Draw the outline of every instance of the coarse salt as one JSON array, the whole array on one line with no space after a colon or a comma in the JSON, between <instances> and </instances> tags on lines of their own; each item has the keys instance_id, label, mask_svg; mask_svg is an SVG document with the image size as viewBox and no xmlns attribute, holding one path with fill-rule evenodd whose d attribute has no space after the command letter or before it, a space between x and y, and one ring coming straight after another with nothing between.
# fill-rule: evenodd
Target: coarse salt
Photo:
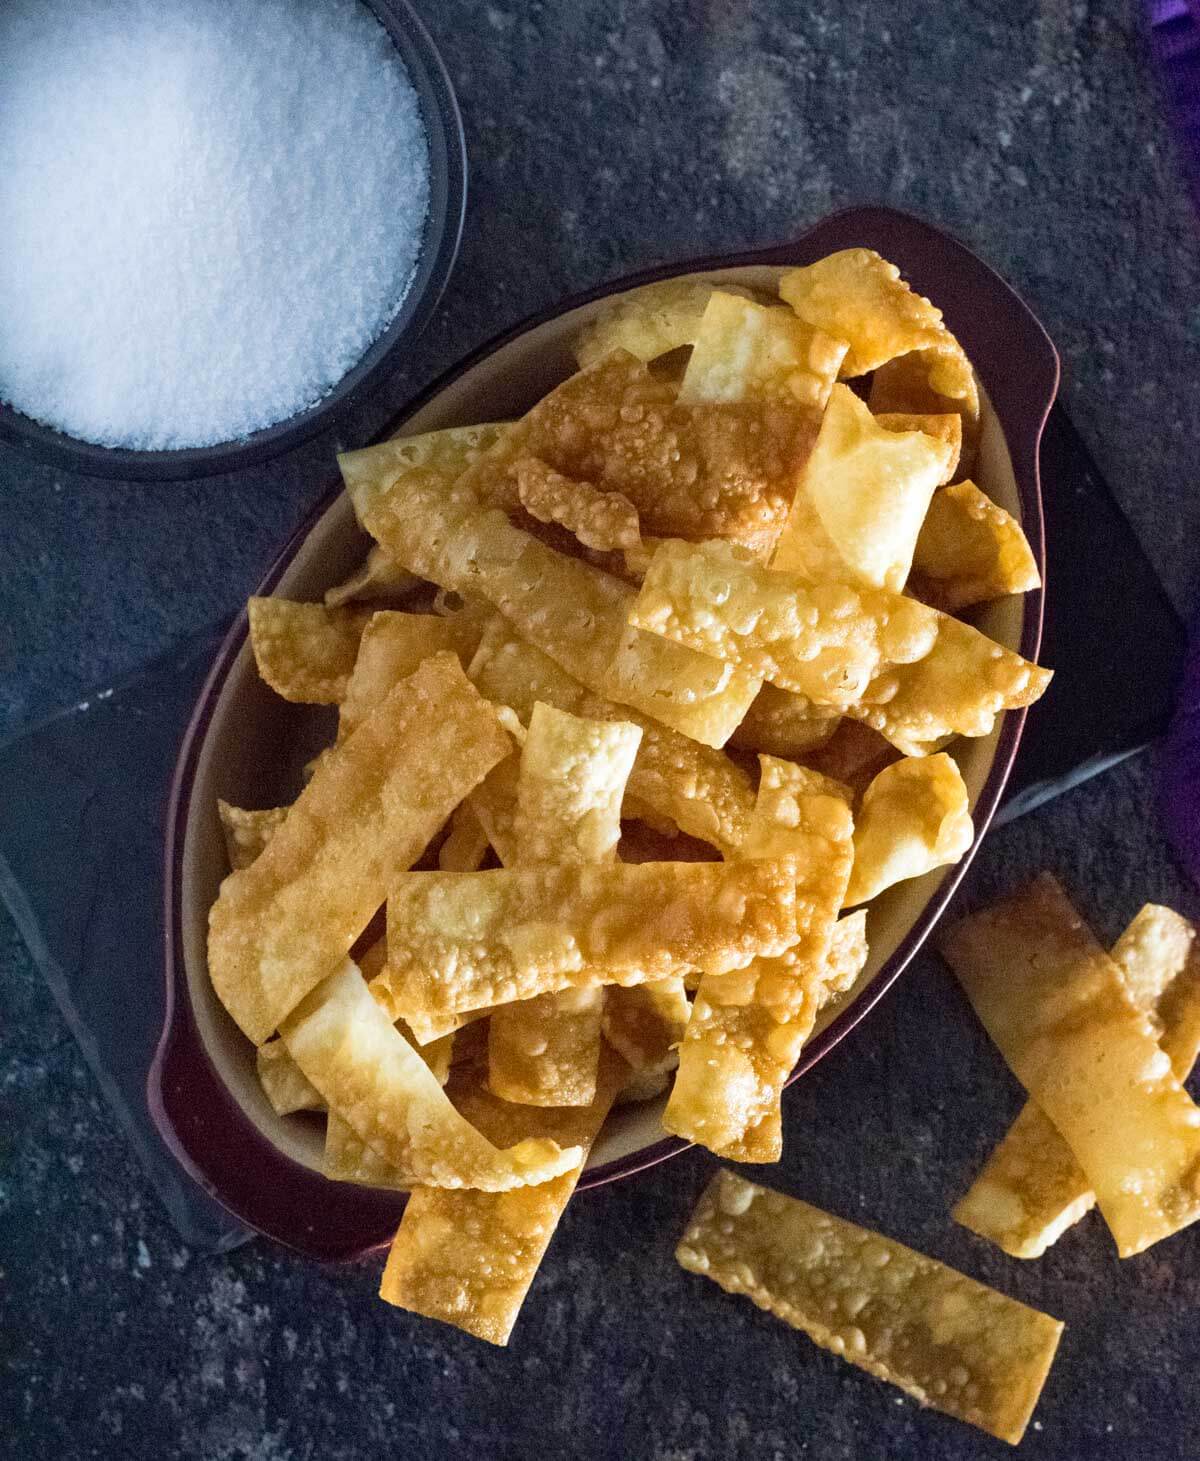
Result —
<instances>
[{"instance_id":1,"label":"coarse salt","mask_svg":"<svg viewBox=\"0 0 1200 1461\"><path fill-rule=\"evenodd\" d=\"M0 399L39 421L90 443L137 449L200 447L240 438L314 405L352 368L397 315L419 259L429 202L429 149L416 94L388 33L360 0L4 0L0 14Z\"/></svg>"}]
</instances>

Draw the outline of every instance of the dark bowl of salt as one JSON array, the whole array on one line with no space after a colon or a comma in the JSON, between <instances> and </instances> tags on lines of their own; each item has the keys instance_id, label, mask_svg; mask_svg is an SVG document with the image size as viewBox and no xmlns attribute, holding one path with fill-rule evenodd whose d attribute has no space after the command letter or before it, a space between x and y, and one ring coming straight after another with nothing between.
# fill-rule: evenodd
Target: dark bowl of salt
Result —
<instances>
[{"instance_id":1,"label":"dark bowl of salt","mask_svg":"<svg viewBox=\"0 0 1200 1461\"><path fill-rule=\"evenodd\" d=\"M381 400L410 343L429 321L451 273L460 241L466 198L465 140L453 87L432 39L406 0L43 0L38 4L0 7L6 102L0 113L0 386L0 439L52 465L103 478L167 481L231 472L264 462Z\"/></svg>"}]
</instances>

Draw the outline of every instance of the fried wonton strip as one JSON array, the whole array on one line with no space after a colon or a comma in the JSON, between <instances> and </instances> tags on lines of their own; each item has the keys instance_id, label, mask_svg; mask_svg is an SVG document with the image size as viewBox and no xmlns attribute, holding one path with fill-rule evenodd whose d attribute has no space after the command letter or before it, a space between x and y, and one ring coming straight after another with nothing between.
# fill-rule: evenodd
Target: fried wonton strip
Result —
<instances>
[{"instance_id":1,"label":"fried wonton strip","mask_svg":"<svg viewBox=\"0 0 1200 1461\"><path fill-rule=\"evenodd\" d=\"M709 297L678 396L680 402L732 402L761 399L794 403L823 410L846 353L846 343L810 327L785 306L764 306L718 289Z\"/></svg>"},{"instance_id":2,"label":"fried wonton strip","mask_svg":"<svg viewBox=\"0 0 1200 1461\"><path fill-rule=\"evenodd\" d=\"M926 413L897 411L876 413L875 419L880 426L895 432L921 432L945 443L949 451L943 481L951 481L958 467L962 449L962 419L956 412Z\"/></svg>"},{"instance_id":3,"label":"fried wonton strip","mask_svg":"<svg viewBox=\"0 0 1200 1461\"><path fill-rule=\"evenodd\" d=\"M1053 878L1044 873L1022 892L956 924L939 943L987 1031L1036 1104L1064 1137L1090 1183L1122 1257L1134 1255L1200 1218L1200 1114L1156 1042L1148 1016L1133 1003L1116 965L1098 944Z\"/></svg>"},{"instance_id":4,"label":"fried wonton strip","mask_svg":"<svg viewBox=\"0 0 1200 1461\"><path fill-rule=\"evenodd\" d=\"M440 871L470 871L478 869L484 861L490 848L489 838L469 800L459 805L451 819L450 829L438 852L438 866Z\"/></svg>"},{"instance_id":5,"label":"fried wonton strip","mask_svg":"<svg viewBox=\"0 0 1200 1461\"><path fill-rule=\"evenodd\" d=\"M582 1170L582 1160L601 1128L623 1075L622 1061L607 1051L591 1105L560 1110L514 1106L471 1084L453 1091L461 1114L496 1144L509 1144L535 1136L581 1152L576 1167L551 1181L498 1196L479 1192L449 1192L427 1188L416 1190L407 1205L385 1266L379 1293L386 1302L452 1325L496 1345L506 1344L524 1299Z\"/></svg>"},{"instance_id":6,"label":"fried wonton strip","mask_svg":"<svg viewBox=\"0 0 1200 1461\"><path fill-rule=\"evenodd\" d=\"M942 345L948 335L940 309L913 291L901 277L899 269L871 249L851 248L831 254L810 265L785 271L780 280L779 293L799 317L815 329L847 342L848 348L841 372L848 378L876 370L888 360L922 347Z\"/></svg>"},{"instance_id":7,"label":"fried wonton strip","mask_svg":"<svg viewBox=\"0 0 1200 1461\"><path fill-rule=\"evenodd\" d=\"M328 1115L321 1167L322 1174L329 1179L365 1186L411 1192L414 1185L412 1177L393 1166L371 1148L345 1120L332 1111Z\"/></svg>"},{"instance_id":8,"label":"fried wonton strip","mask_svg":"<svg viewBox=\"0 0 1200 1461\"><path fill-rule=\"evenodd\" d=\"M730 744L737 748L766 753L788 759L799 759L827 744L840 722L839 712L823 707L815 707L803 697L765 683L731 738Z\"/></svg>"},{"instance_id":9,"label":"fried wonton strip","mask_svg":"<svg viewBox=\"0 0 1200 1461\"><path fill-rule=\"evenodd\" d=\"M883 769L865 791L855 822L853 869L846 895L847 905L863 904L895 884L958 861L972 844L973 830L967 790L957 765L945 752L921 758L905 758Z\"/></svg>"},{"instance_id":10,"label":"fried wonton strip","mask_svg":"<svg viewBox=\"0 0 1200 1461\"><path fill-rule=\"evenodd\" d=\"M616 350L627 352L642 361L649 362L695 341L708 302L718 286L724 293L751 298L750 293L737 287L687 279L667 281L624 293L610 304L578 336L573 347L578 364L585 369Z\"/></svg>"},{"instance_id":11,"label":"fried wonton strip","mask_svg":"<svg viewBox=\"0 0 1200 1461\"><path fill-rule=\"evenodd\" d=\"M1032 1100L1028 1102L972 1185L953 1210L954 1219L1013 1256L1028 1259L1038 1257L1096 1204L1091 1184L1072 1151L1049 1119ZM1112 956L1131 998L1160 1032L1160 1040L1181 1083L1189 1076L1197 1054L1195 1033L1200 1015L1200 961L1188 962L1195 936L1191 925L1170 910L1150 903L1141 910L1113 948ZM1184 1029L1193 1033L1179 1041Z\"/></svg>"},{"instance_id":12,"label":"fried wonton strip","mask_svg":"<svg viewBox=\"0 0 1200 1461\"><path fill-rule=\"evenodd\" d=\"M266 846L271 837L286 818L289 808L283 807L258 810L248 810L236 807L222 800L218 800L218 812L224 835L230 869L236 871L249 866Z\"/></svg>"},{"instance_id":13,"label":"fried wonton strip","mask_svg":"<svg viewBox=\"0 0 1200 1461\"><path fill-rule=\"evenodd\" d=\"M621 800L642 732L634 724L583 719L539 702L534 706L521 759L514 829L519 863L612 863L621 834ZM595 1096L604 997L603 987L559 991L500 1007L492 1015L489 1032L489 1089L504 1100L542 1106L588 1105Z\"/></svg>"},{"instance_id":14,"label":"fried wonton strip","mask_svg":"<svg viewBox=\"0 0 1200 1461\"><path fill-rule=\"evenodd\" d=\"M328 754L254 865L226 877L209 920L208 963L215 991L245 1034L260 1045L295 1004L333 967L338 965L384 900L391 874L411 866L464 795L512 748L492 708L471 685L454 655L443 654L427 659L413 675L400 682L349 738Z\"/></svg>"},{"instance_id":15,"label":"fried wonton strip","mask_svg":"<svg viewBox=\"0 0 1200 1461\"><path fill-rule=\"evenodd\" d=\"M682 1040L690 1013L690 1005L682 978L677 977L624 987L613 987L606 991L603 1019L604 1036L635 1072L661 1074L675 1068L678 1062L677 1048Z\"/></svg>"},{"instance_id":16,"label":"fried wonton strip","mask_svg":"<svg viewBox=\"0 0 1200 1461\"><path fill-rule=\"evenodd\" d=\"M454 1109L433 1072L372 996L357 967L348 959L335 973L324 978L281 1025L281 1036L299 1067L322 1094L330 1110L346 1121L366 1144L387 1163L425 1186L470 1187L496 1192L549 1180L572 1168L583 1155L576 1146L563 1150L554 1141L539 1139L521 1142L507 1150L498 1150Z\"/></svg>"},{"instance_id":17,"label":"fried wonton strip","mask_svg":"<svg viewBox=\"0 0 1200 1461\"><path fill-rule=\"evenodd\" d=\"M940 413L955 411L961 418L962 443L958 471L965 475L973 468L980 432L980 400L978 386L970 363L958 342L948 334L940 345L916 350L887 362L875 371L869 395L870 409L877 414L895 412Z\"/></svg>"},{"instance_id":18,"label":"fried wonton strip","mask_svg":"<svg viewBox=\"0 0 1200 1461\"><path fill-rule=\"evenodd\" d=\"M397 1015L406 1017L484 1007L566 988L587 988L603 983L634 983L677 975L688 967L721 972L742 967L757 956L781 954L795 939L795 874L786 858L732 864L663 862L638 865L554 865L460 874L430 873L399 874L388 898L388 967L377 983Z\"/></svg>"},{"instance_id":19,"label":"fried wonton strip","mask_svg":"<svg viewBox=\"0 0 1200 1461\"><path fill-rule=\"evenodd\" d=\"M365 611L299 602L273 597L251 597L247 605L252 648L261 678L286 700L303 703L336 704L343 698L368 615Z\"/></svg>"},{"instance_id":20,"label":"fried wonton strip","mask_svg":"<svg viewBox=\"0 0 1200 1461\"><path fill-rule=\"evenodd\" d=\"M360 645L340 706L338 733L339 741L352 732L400 679L412 674L427 657L438 652L455 653L465 667L478 647L486 615L467 609L450 616L384 611L374 612L363 630Z\"/></svg>"},{"instance_id":21,"label":"fried wonton strip","mask_svg":"<svg viewBox=\"0 0 1200 1461\"><path fill-rule=\"evenodd\" d=\"M676 387L627 353L617 352L565 381L505 432L495 446L463 475L458 484L472 491L482 503L512 512L517 503L515 464L532 455L564 475L625 496L636 507L643 530L653 535L729 538L766 553L775 538L819 426L820 408L762 400L687 403L676 400Z\"/></svg>"},{"instance_id":22,"label":"fried wonton strip","mask_svg":"<svg viewBox=\"0 0 1200 1461\"><path fill-rule=\"evenodd\" d=\"M966 1421L1011 1444L1020 1442L1051 1367L1063 1328L1062 1323L905 1246L841 1218L721 1170L707 1187L676 1250L677 1261L687 1270L710 1278L729 1293L743 1294L823 1347L880 1379L891 1382L920 1403Z\"/></svg>"},{"instance_id":23,"label":"fried wonton strip","mask_svg":"<svg viewBox=\"0 0 1200 1461\"><path fill-rule=\"evenodd\" d=\"M281 1116L304 1110L324 1110L324 1099L295 1063L281 1040L273 1039L260 1046L256 1052L256 1066L259 1082L273 1109Z\"/></svg>"},{"instance_id":24,"label":"fried wonton strip","mask_svg":"<svg viewBox=\"0 0 1200 1461\"><path fill-rule=\"evenodd\" d=\"M560 554L508 522L501 512L482 510L470 493L448 489L436 475L413 472L364 514L366 526L402 563L445 588L486 598L530 641L594 693L617 699L709 745L720 746L740 721L760 684L752 677L676 645L668 657L657 640L626 629L634 589L581 561Z\"/></svg>"},{"instance_id":25,"label":"fried wonton strip","mask_svg":"<svg viewBox=\"0 0 1200 1461\"><path fill-rule=\"evenodd\" d=\"M391 490L397 479L412 471L435 475L448 482L462 473L498 440L505 427L503 423L440 430L415 436L397 437L368 448L339 454L338 465L360 523L370 504ZM399 568L394 557L390 562Z\"/></svg>"},{"instance_id":26,"label":"fried wonton strip","mask_svg":"<svg viewBox=\"0 0 1200 1461\"><path fill-rule=\"evenodd\" d=\"M324 596L324 603L333 608L355 603L372 604L396 604L413 594L422 585L422 580L403 569L378 545L372 545L361 568L341 583L327 590Z\"/></svg>"},{"instance_id":27,"label":"fried wonton strip","mask_svg":"<svg viewBox=\"0 0 1200 1461\"><path fill-rule=\"evenodd\" d=\"M511 706L526 721L537 699L563 710L603 720L630 720L642 728L642 738L628 786L629 797L677 825L683 831L729 853L743 841L753 804L753 795L747 774L719 750L708 747L587 691L540 651L517 637L502 620L497 627L490 627L470 668L471 677L486 697ZM512 863L492 838L503 863Z\"/></svg>"},{"instance_id":28,"label":"fried wonton strip","mask_svg":"<svg viewBox=\"0 0 1200 1461\"><path fill-rule=\"evenodd\" d=\"M783 858L791 866L796 888L797 941L779 957L761 957L738 971L703 974L680 1051L680 1067L662 1121L667 1130L720 1152L735 1146L778 1105L780 1094L815 1021L831 934L844 897L852 859L852 819L845 791L804 767L763 755L760 787L749 834L740 855L745 858Z\"/></svg>"},{"instance_id":29,"label":"fried wonton strip","mask_svg":"<svg viewBox=\"0 0 1200 1461\"><path fill-rule=\"evenodd\" d=\"M950 613L1011 593L1021 593L1037 588L1041 581L1034 555L1019 523L982 493L972 481L962 481L935 494L920 532L913 561L912 587L929 603Z\"/></svg>"},{"instance_id":30,"label":"fried wonton strip","mask_svg":"<svg viewBox=\"0 0 1200 1461\"><path fill-rule=\"evenodd\" d=\"M498 764L468 796L466 804L476 818L501 864L506 867L515 866L517 859L517 847L514 827L519 767L519 758L515 754Z\"/></svg>"},{"instance_id":31,"label":"fried wonton strip","mask_svg":"<svg viewBox=\"0 0 1200 1461\"><path fill-rule=\"evenodd\" d=\"M851 787L856 797L860 797L876 774L897 758L897 750L877 732L861 722L844 716L839 720L831 737L824 745L800 758L814 769Z\"/></svg>"},{"instance_id":32,"label":"fried wonton strip","mask_svg":"<svg viewBox=\"0 0 1200 1461\"><path fill-rule=\"evenodd\" d=\"M631 623L704 653L717 656L821 704L841 709L870 725L908 755L927 754L931 740L953 733L976 737L989 733L999 711L1032 703L1043 693L1051 674L966 625L900 594L836 583L813 584L798 575L767 570L743 550L728 544L687 544L674 539L660 545L631 613Z\"/></svg>"},{"instance_id":33,"label":"fried wonton strip","mask_svg":"<svg viewBox=\"0 0 1200 1461\"><path fill-rule=\"evenodd\" d=\"M822 421L819 436L800 478L791 508L770 562L773 568L801 574L814 582L833 581L901 591L908 577L917 540L936 487L949 476L952 448L946 441L917 431L900 432L882 426L859 397L845 385L835 385Z\"/></svg>"},{"instance_id":34,"label":"fried wonton strip","mask_svg":"<svg viewBox=\"0 0 1200 1461\"><path fill-rule=\"evenodd\" d=\"M585 547L600 551L615 551L636 547L641 538L637 508L619 491L604 491L588 483L565 476L534 457L518 459L514 466L519 501L528 513L538 521L562 525Z\"/></svg>"}]
</instances>

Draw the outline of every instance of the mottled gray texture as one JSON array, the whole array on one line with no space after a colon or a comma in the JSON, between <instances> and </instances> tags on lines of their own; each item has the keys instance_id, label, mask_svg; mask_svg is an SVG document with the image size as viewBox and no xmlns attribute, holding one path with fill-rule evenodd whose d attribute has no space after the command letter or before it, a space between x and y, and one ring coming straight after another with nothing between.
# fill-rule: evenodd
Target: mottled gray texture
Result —
<instances>
[{"instance_id":1,"label":"mottled gray texture","mask_svg":"<svg viewBox=\"0 0 1200 1461\"><path fill-rule=\"evenodd\" d=\"M1200 250L1126 0L847 5L830 1L483 5L424 6L459 90L471 143L472 201L463 255L442 311L394 391L395 403L466 349L561 294L642 264L782 238L841 203L882 199L923 212L973 244L1026 294L1063 351L1067 402L1180 606L1200 587L1200 496L1195 492L1194 383L1200 376ZM570 1211L506 1353L378 1305L376 1265L324 1271L260 1243L218 1260L183 1251L156 1205L8 921L0 924L0 1450L25 1458L128 1457L274 1461L403 1455L656 1457L962 1458L1008 1454L1003 1446L916 1407L673 1264L671 1247L712 1164L697 1153L578 1201ZM1122 1265L1094 1216L1034 1265L1011 1261L949 1222L948 1209L1019 1104L1019 1093L942 967L924 956L875 1015L787 1098L788 1157L764 1179L891 1233L1069 1321L1067 1335L1024 1453L1032 1457L1194 1457L1193 1375L1200 1338L1200 1239L1185 1235ZM0 728L66 701L237 605L331 475L332 440L265 471L190 485L145 487L75 480L0 449ZM1146 760L1113 772L991 837L968 881L964 904L1045 865L1057 870L1107 938L1149 897L1200 912L1166 857L1152 817L1152 767Z\"/></svg>"}]
</instances>

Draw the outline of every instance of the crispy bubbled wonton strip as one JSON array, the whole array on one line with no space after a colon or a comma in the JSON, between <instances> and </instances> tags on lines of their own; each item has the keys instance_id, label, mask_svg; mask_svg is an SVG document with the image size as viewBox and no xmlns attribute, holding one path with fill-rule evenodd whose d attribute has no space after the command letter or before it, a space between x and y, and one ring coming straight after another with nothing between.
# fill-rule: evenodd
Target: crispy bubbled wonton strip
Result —
<instances>
[{"instance_id":1,"label":"crispy bubbled wonton strip","mask_svg":"<svg viewBox=\"0 0 1200 1461\"><path fill-rule=\"evenodd\" d=\"M553 1140L525 1140L506 1150L498 1150L455 1110L433 1072L372 996L357 967L348 959L337 971L323 979L282 1023L281 1035L294 1060L329 1105L381 1159L412 1181L432 1186L473 1187L496 1192L549 1180L572 1168L583 1155L577 1147L562 1149Z\"/></svg>"},{"instance_id":2,"label":"crispy bubbled wonton strip","mask_svg":"<svg viewBox=\"0 0 1200 1461\"><path fill-rule=\"evenodd\" d=\"M599 551L613 551L636 547L640 540L640 523L636 507L619 491L603 491L589 483L565 476L534 457L524 457L516 462L514 468L520 505L537 521L563 526L585 547Z\"/></svg>"},{"instance_id":3,"label":"crispy bubbled wonton strip","mask_svg":"<svg viewBox=\"0 0 1200 1461\"><path fill-rule=\"evenodd\" d=\"M472 495L459 488L449 489L435 474L412 472L364 513L365 525L402 563L443 587L487 599L530 641L594 693L620 700L708 745L721 746L737 725L760 685L756 679L675 645L676 655L666 657L657 641L626 629L634 590L585 562L561 554L509 523L501 512L483 510Z\"/></svg>"},{"instance_id":4,"label":"crispy bubbled wonton strip","mask_svg":"<svg viewBox=\"0 0 1200 1461\"><path fill-rule=\"evenodd\" d=\"M1035 1259L1096 1205L1092 1186L1069 1147L1047 1116L1030 1100L952 1213L954 1219L1017 1258ZM1195 1060L1200 1019L1200 960L1192 956L1194 929L1176 913L1159 905L1146 904L1116 943L1111 955L1131 998L1156 1028L1179 1081L1186 1081Z\"/></svg>"},{"instance_id":5,"label":"crispy bubbled wonton strip","mask_svg":"<svg viewBox=\"0 0 1200 1461\"><path fill-rule=\"evenodd\" d=\"M490 840L469 800L457 807L451 818L449 830L438 852L438 868L442 871L471 871L480 868L490 851Z\"/></svg>"},{"instance_id":6,"label":"crispy bubbled wonton strip","mask_svg":"<svg viewBox=\"0 0 1200 1461\"><path fill-rule=\"evenodd\" d=\"M1008 594L1026 592L1041 586L1035 557L1019 523L991 500L971 481L962 481L935 494L918 538L912 568L912 588L927 602L950 613Z\"/></svg>"},{"instance_id":7,"label":"crispy bubbled wonton strip","mask_svg":"<svg viewBox=\"0 0 1200 1461\"><path fill-rule=\"evenodd\" d=\"M676 824L680 829L727 852L736 848L744 837L753 804L753 794L747 774L726 755L589 692L540 651L516 637L503 621L487 629L479 652L470 667L471 678L486 697L511 706L526 721L538 699L557 708L597 719L629 719L642 728L642 738L628 785L629 796ZM502 863L512 865L498 845Z\"/></svg>"},{"instance_id":8,"label":"crispy bubbled wonton strip","mask_svg":"<svg viewBox=\"0 0 1200 1461\"><path fill-rule=\"evenodd\" d=\"M907 754L926 755L931 741L948 734L986 735L1000 711L1032 703L1043 693L1051 674L965 625L898 593L834 583L813 584L798 575L768 570L735 545L670 541L660 545L632 611L631 622L703 653L720 656L753 674L861 719Z\"/></svg>"},{"instance_id":9,"label":"crispy bubbled wonton strip","mask_svg":"<svg viewBox=\"0 0 1200 1461\"><path fill-rule=\"evenodd\" d=\"M679 1071L662 1121L667 1130L720 1152L735 1146L778 1105L781 1091L815 1022L831 934L844 896L852 858L852 822L846 790L803 767L764 755L758 798L742 858L785 858L792 868L796 891L797 941L780 956L758 958L741 970L703 975L681 1047Z\"/></svg>"},{"instance_id":10,"label":"crispy bubbled wonton strip","mask_svg":"<svg viewBox=\"0 0 1200 1461\"><path fill-rule=\"evenodd\" d=\"M321 1172L327 1179L359 1185L410 1192L414 1185L410 1176L394 1167L370 1147L344 1119L331 1111L327 1117L325 1141L322 1155Z\"/></svg>"},{"instance_id":11,"label":"crispy bubbled wonton strip","mask_svg":"<svg viewBox=\"0 0 1200 1461\"><path fill-rule=\"evenodd\" d=\"M401 874L393 882L388 901L388 967L381 979L392 1008L405 1017L483 1007L567 988L587 988L602 983L634 983L676 975L689 967L717 971L739 968L757 956L782 953L795 940L795 881L787 860L761 860L737 864L675 863L540 866L461 874L427 873Z\"/></svg>"},{"instance_id":12,"label":"crispy bubbled wonton strip","mask_svg":"<svg viewBox=\"0 0 1200 1461\"><path fill-rule=\"evenodd\" d=\"M327 590L324 596L325 605L339 607L351 604L396 604L408 598L420 588L423 581L399 566L377 543L371 547L362 566L341 583Z\"/></svg>"},{"instance_id":13,"label":"crispy bubbled wonton strip","mask_svg":"<svg viewBox=\"0 0 1200 1461\"><path fill-rule=\"evenodd\" d=\"M224 836L229 866L235 871L248 867L265 847L272 836L286 818L289 808L283 807L248 811L218 799L218 812Z\"/></svg>"},{"instance_id":14,"label":"crispy bubbled wonton strip","mask_svg":"<svg viewBox=\"0 0 1200 1461\"><path fill-rule=\"evenodd\" d=\"M1019 894L966 918L941 937L940 946L987 1031L1027 1091L1064 1138L1087 1177L1123 1258L1140 1252L1200 1217L1200 1114L1159 1047L1147 1015L1130 998L1117 967L1094 938L1053 878L1044 873Z\"/></svg>"},{"instance_id":15,"label":"crispy bubbled wonton strip","mask_svg":"<svg viewBox=\"0 0 1200 1461\"><path fill-rule=\"evenodd\" d=\"M949 450L943 480L949 483L957 470L962 449L962 418L955 412L930 413L910 412L882 412L874 415L878 424L888 430L901 433L917 431L943 442Z\"/></svg>"},{"instance_id":16,"label":"crispy bubbled wonton strip","mask_svg":"<svg viewBox=\"0 0 1200 1461\"><path fill-rule=\"evenodd\" d=\"M506 1344L530 1285L578 1180L584 1156L602 1127L623 1074L622 1062L609 1050L602 1061L595 1098L588 1106L556 1110L512 1105L467 1082L452 1092L460 1112L497 1145L537 1136L581 1151L577 1166L549 1182L500 1194L419 1188L408 1201L381 1279L380 1296L388 1303L452 1325L496 1345Z\"/></svg>"},{"instance_id":17,"label":"crispy bubbled wonton strip","mask_svg":"<svg viewBox=\"0 0 1200 1461\"><path fill-rule=\"evenodd\" d=\"M816 707L803 697L765 683L729 742L736 748L766 753L789 759L800 759L823 746L831 739L840 721L840 713L825 707Z\"/></svg>"},{"instance_id":18,"label":"crispy bubbled wonton strip","mask_svg":"<svg viewBox=\"0 0 1200 1461\"><path fill-rule=\"evenodd\" d=\"M895 884L958 861L972 844L973 830L967 790L957 765L945 752L921 758L905 758L883 769L866 789L856 819L854 833L854 863L846 898L848 906L866 902Z\"/></svg>"},{"instance_id":19,"label":"crispy bubbled wonton strip","mask_svg":"<svg viewBox=\"0 0 1200 1461\"><path fill-rule=\"evenodd\" d=\"M341 745L328 754L254 865L226 877L209 918L208 964L215 991L245 1034L259 1045L319 979L342 960L383 901L392 874L413 864L460 800L512 747L491 706L477 693L452 655L437 655L396 686Z\"/></svg>"},{"instance_id":20,"label":"crispy bubbled wonton strip","mask_svg":"<svg viewBox=\"0 0 1200 1461\"><path fill-rule=\"evenodd\" d=\"M295 1063L281 1039L271 1039L256 1050L256 1071L259 1082L272 1107L279 1116L305 1110L324 1110L324 1099Z\"/></svg>"},{"instance_id":21,"label":"crispy bubbled wonton strip","mask_svg":"<svg viewBox=\"0 0 1200 1461\"><path fill-rule=\"evenodd\" d=\"M398 437L365 449L339 454L338 465L360 524L370 505L391 490L397 479L410 472L428 473L448 482L460 475L484 452L491 448L504 430L504 423L445 429L413 436Z\"/></svg>"},{"instance_id":22,"label":"crispy bubbled wonton strip","mask_svg":"<svg viewBox=\"0 0 1200 1461\"><path fill-rule=\"evenodd\" d=\"M359 642L369 616L365 611L346 608L330 608L322 604L304 603L273 597L251 597L247 605L252 649L261 678L286 700L302 703L336 704L343 698L358 650Z\"/></svg>"},{"instance_id":23,"label":"crispy bubbled wonton strip","mask_svg":"<svg viewBox=\"0 0 1200 1461\"><path fill-rule=\"evenodd\" d=\"M966 1421L1013 1445L1020 1441L1050 1370L1063 1328L1063 1324L893 1240L722 1169L705 1190L675 1253L685 1270L708 1277L729 1293L743 1294L821 1346L929 1406Z\"/></svg>"},{"instance_id":24,"label":"crispy bubbled wonton strip","mask_svg":"<svg viewBox=\"0 0 1200 1461\"><path fill-rule=\"evenodd\" d=\"M682 1039L691 1012L683 978L674 977L633 986L613 987L606 991L603 1018L603 1035L635 1072L661 1074L674 1068L678 1063L677 1049Z\"/></svg>"},{"instance_id":25,"label":"crispy bubbled wonton strip","mask_svg":"<svg viewBox=\"0 0 1200 1461\"><path fill-rule=\"evenodd\" d=\"M774 399L823 410L846 353L846 344L810 327L785 306L764 306L718 289L709 296L678 396L680 402L734 402L759 399Z\"/></svg>"},{"instance_id":26,"label":"crispy bubbled wonton strip","mask_svg":"<svg viewBox=\"0 0 1200 1461\"><path fill-rule=\"evenodd\" d=\"M533 456L567 477L622 494L637 510L643 531L655 535L729 538L765 552L776 537L794 490L795 477L807 457L819 428L820 409L765 400L687 403L677 401L675 386L626 353L618 351L569 379L548 394L458 480L484 504L512 512L518 503L516 463Z\"/></svg>"},{"instance_id":27,"label":"crispy bubbled wonton strip","mask_svg":"<svg viewBox=\"0 0 1200 1461\"><path fill-rule=\"evenodd\" d=\"M807 324L845 342L849 345L841 373L852 378L875 370L891 359L920 348L940 345L949 337L939 309L914 291L901 277L899 269L871 249L851 248L831 254L807 266L787 270L780 279L779 294Z\"/></svg>"},{"instance_id":28,"label":"crispy bubbled wonton strip","mask_svg":"<svg viewBox=\"0 0 1200 1461\"><path fill-rule=\"evenodd\" d=\"M483 629L485 614L466 608L455 615L413 614L395 611L374 612L363 631L356 659L340 705L338 737L343 740L388 693L398 681L413 673L428 656L440 652L455 653L465 668L476 650Z\"/></svg>"},{"instance_id":29,"label":"crispy bubbled wonton strip","mask_svg":"<svg viewBox=\"0 0 1200 1461\"><path fill-rule=\"evenodd\" d=\"M815 445L802 474L788 516L771 558L772 568L801 574L814 582L839 581L900 591L907 580L918 536L935 489L946 476L952 448L944 441L919 431L900 432L881 426L865 404L846 385L835 385Z\"/></svg>"},{"instance_id":30,"label":"crispy bubbled wonton strip","mask_svg":"<svg viewBox=\"0 0 1200 1461\"><path fill-rule=\"evenodd\" d=\"M514 830L519 864L556 863L603 863L613 861L620 836L622 798L642 733L634 724L583 719L539 702L534 706L521 758ZM502 1099L541 1106L586 1106L595 1094L605 990L596 987L561 991L499 1007L492 1015L489 1032L489 1088Z\"/></svg>"},{"instance_id":31,"label":"crispy bubbled wonton strip","mask_svg":"<svg viewBox=\"0 0 1200 1461\"><path fill-rule=\"evenodd\" d=\"M940 345L919 349L889 361L875 371L869 395L870 409L877 414L894 412L943 413L954 410L961 418L961 447L958 470L963 476L973 468L980 436L980 400L978 386L970 363L958 342L948 334Z\"/></svg>"},{"instance_id":32,"label":"crispy bubbled wonton strip","mask_svg":"<svg viewBox=\"0 0 1200 1461\"><path fill-rule=\"evenodd\" d=\"M577 361L582 368L588 367L616 350L627 352L642 361L649 362L695 341L708 302L718 287L725 293L751 298L749 292L734 286L685 279L666 281L622 294L604 308L580 333L573 346Z\"/></svg>"}]
</instances>

